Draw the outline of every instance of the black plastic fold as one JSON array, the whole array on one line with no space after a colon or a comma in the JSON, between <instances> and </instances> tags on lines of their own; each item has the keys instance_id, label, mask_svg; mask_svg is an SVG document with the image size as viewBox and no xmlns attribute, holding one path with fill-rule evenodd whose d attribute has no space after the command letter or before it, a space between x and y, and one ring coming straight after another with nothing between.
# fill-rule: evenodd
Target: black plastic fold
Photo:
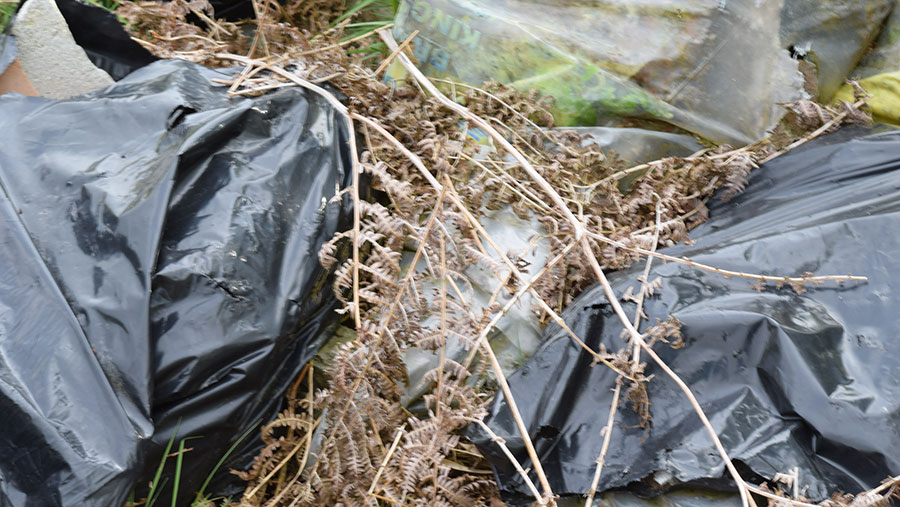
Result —
<instances>
[{"instance_id":1,"label":"black plastic fold","mask_svg":"<svg viewBox=\"0 0 900 507\"><path fill-rule=\"evenodd\" d=\"M900 234L900 131L873 133L845 129L806 148L797 149L762 166L751 175L749 188L730 203L714 203L710 220L691 233L697 244L667 249L665 253L730 270L798 278L807 273L868 276L868 283L829 283L798 293L789 287L756 289L751 280L723 276L672 262L655 261L650 280L659 278L662 286L644 304L651 325L673 313L683 324L684 348L676 350L659 343L654 349L692 389L726 448L748 480L769 479L798 467L800 492L818 502L836 491L855 493L877 486L886 477L900 473L900 294ZM582 495L590 489L617 374L602 364L591 366L591 357L556 326L552 326L543 347L508 380L555 494ZM734 487L705 429L681 390L656 364L648 365L651 427L642 431L636 413L626 404L620 405L598 490L623 488L651 496L681 483L734 491ZM621 326L599 287L593 287L571 304L564 316L571 329L591 347L622 348ZM473 427L472 434L491 461L506 500L522 504L531 497L519 476L494 443ZM487 421L524 464L529 462L503 396L498 395ZM618 295L639 287L642 262L629 271L611 274L610 280ZM636 306L628 301L625 310L632 315Z\"/></svg>"},{"instance_id":2,"label":"black plastic fold","mask_svg":"<svg viewBox=\"0 0 900 507\"><path fill-rule=\"evenodd\" d=\"M78 0L55 0L76 42L85 52L93 64L105 71L117 82L135 70L156 61L156 57L132 39L125 30L115 14L104 9Z\"/></svg>"},{"instance_id":3,"label":"black plastic fold","mask_svg":"<svg viewBox=\"0 0 900 507\"><path fill-rule=\"evenodd\" d=\"M210 81L228 74L178 60L151 63L106 90L66 100L4 95L0 101L0 249L0 505L120 506L135 483L148 484L171 435L203 437L190 441L180 485L183 495L193 495L240 432L274 415L288 385L324 339L335 320L328 273L316 261L320 245L348 222L349 200L330 200L349 181L347 135L343 121L321 97L296 88L256 98L227 98L224 88ZM250 437L221 469L245 466L259 439ZM207 492L228 491L228 481L217 479Z\"/></svg>"}]
</instances>

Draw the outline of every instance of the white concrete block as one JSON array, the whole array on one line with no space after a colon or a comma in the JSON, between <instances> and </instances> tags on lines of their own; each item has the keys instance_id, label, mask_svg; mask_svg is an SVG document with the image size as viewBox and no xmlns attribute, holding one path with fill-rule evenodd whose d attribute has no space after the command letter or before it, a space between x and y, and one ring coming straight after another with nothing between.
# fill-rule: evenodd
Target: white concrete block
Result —
<instances>
[{"instance_id":1,"label":"white concrete block","mask_svg":"<svg viewBox=\"0 0 900 507\"><path fill-rule=\"evenodd\" d=\"M104 71L94 66L84 51L74 40L62 15L53 0L28 0L17 15L11 32L16 38L18 49L17 57L25 73L40 95L49 98L62 99L90 92L113 84L114 80Z\"/></svg>"}]
</instances>

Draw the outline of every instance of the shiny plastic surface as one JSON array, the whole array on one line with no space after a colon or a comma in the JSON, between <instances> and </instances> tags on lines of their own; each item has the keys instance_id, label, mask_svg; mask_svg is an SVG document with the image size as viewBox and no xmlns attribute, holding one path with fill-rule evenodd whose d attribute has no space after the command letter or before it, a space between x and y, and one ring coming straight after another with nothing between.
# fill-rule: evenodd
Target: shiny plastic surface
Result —
<instances>
[{"instance_id":1,"label":"shiny plastic surface","mask_svg":"<svg viewBox=\"0 0 900 507\"><path fill-rule=\"evenodd\" d=\"M103 8L76 0L55 0L58 8L65 19L75 41L85 52L93 64L105 71L115 80L120 80L135 70L156 61L156 57L135 41L131 37L123 28L116 15Z\"/></svg>"},{"instance_id":2,"label":"shiny plastic surface","mask_svg":"<svg viewBox=\"0 0 900 507\"><path fill-rule=\"evenodd\" d=\"M526 91L534 89L554 97L553 115L558 125L646 126L666 130L679 129L716 143L747 143L763 137L784 113L778 104L803 98L803 81L796 58L808 58L818 69L817 83L823 100L829 100L868 48L891 9L892 0L606 0L596 1L500 0L485 2L470 0L402 0L395 19L394 33L398 42L419 31L413 45L419 68L430 75L460 80L475 85L493 79ZM390 79L404 78L398 63L386 73Z\"/></svg>"},{"instance_id":3,"label":"shiny plastic surface","mask_svg":"<svg viewBox=\"0 0 900 507\"><path fill-rule=\"evenodd\" d=\"M851 273L870 277L867 283L826 284L798 293L788 287L756 290L751 280L725 277L677 263L655 262L650 279L660 278L662 286L644 305L651 324L673 313L683 324L684 348L676 350L659 343L654 349L692 389L731 456L749 480L769 479L799 467L799 489L818 502L836 491L856 493L876 486L886 477L900 472L900 331L898 282L900 238L895 232L900 222L900 131L860 135L868 132L846 129L772 161L752 173L747 190L731 202L713 204L710 220L691 233L697 244L670 248L665 253L732 270L781 276ZM616 374L602 365L591 366L591 358L558 327L552 325L540 350L508 380L555 494L581 495L588 491L601 447ZM638 417L626 403L620 406L598 489L623 488L654 495L680 483L734 491L709 435L678 386L653 362L648 366L651 425L647 432L638 427ZM622 348L621 328L600 287L593 287L571 304L564 316L572 330L594 349L603 344L613 351ZM496 445L473 427L476 443L490 458L506 500L519 504L529 501L528 489ZM527 454L501 395L492 406L487 422L527 467ZM631 270L611 274L610 279L618 295L639 287L642 262ZM628 301L623 307L632 315L636 306Z\"/></svg>"},{"instance_id":4,"label":"shiny plastic surface","mask_svg":"<svg viewBox=\"0 0 900 507\"><path fill-rule=\"evenodd\" d=\"M177 438L192 436L181 479L181 491L192 496L233 440L256 421L273 416L289 383L327 335L334 305L326 273L316 260L319 246L348 221L349 200L328 202L349 180L345 124L321 98L296 88L256 98L227 98L224 87L210 81L229 77L231 71L216 71L173 59L144 67L106 90L63 101L10 95L0 96L0 188L0 505L120 506L135 483L148 484L160 460L163 448L178 426ZM220 472L244 465L258 439L251 437ZM223 491L222 482L207 491Z\"/></svg>"}]
</instances>

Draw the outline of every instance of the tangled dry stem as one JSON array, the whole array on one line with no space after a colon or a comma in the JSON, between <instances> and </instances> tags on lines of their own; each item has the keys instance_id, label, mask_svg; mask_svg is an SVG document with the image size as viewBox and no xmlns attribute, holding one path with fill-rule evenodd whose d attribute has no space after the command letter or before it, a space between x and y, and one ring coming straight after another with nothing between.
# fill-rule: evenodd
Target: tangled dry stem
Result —
<instances>
[{"instance_id":1,"label":"tangled dry stem","mask_svg":"<svg viewBox=\"0 0 900 507\"><path fill-rule=\"evenodd\" d=\"M245 68L228 84L233 95L253 95L297 85L327 101L346 120L352 144L361 137L349 198L354 204L354 226L325 245L319 257L325 267L336 267L334 290L357 338L340 346L327 369L327 386L313 396L313 376L308 373L306 397L288 396L288 409L262 431L265 448L249 471L239 473L251 483L240 502L244 505L378 504L480 505L497 496L496 486L484 477L485 461L460 434L465 425L481 420L492 392L498 386L508 401L542 492L512 455L513 461L540 503L554 503L552 491L488 338L522 296L531 295L542 319L556 322L592 357L632 384L628 394L648 416L641 349L682 388L713 440L748 505L753 500L688 386L663 363L647 341L670 328L639 333L640 307L631 323L608 285L603 270L622 268L644 257L655 257L729 275L798 288L828 280L845 281L863 277L772 276L738 273L656 253L656 247L684 240L689 229L706 219L706 201L715 189L724 187L725 198L742 190L749 172L760 163L847 122L865 122L861 99L838 110L807 103L794 104L785 122L767 139L745 148L718 147L684 158L669 158L629 168L572 132L554 129L546 106L549 99L489 82L479 87L450 82L445 92L418 71L399 44L382 31L392 58L400 61L414 79L388 85L377 78L387 59L373 69L359 55L373 52L370 34L342 39L343 24L330 25L339 10L335 2L257 2L257 35L250 41L237 26L214 20L204 0L175 0L168 4L126 4L122 13L132 15L136 37L160 56L178 56L213 66L240 61ZM591 350L558 315L585 287L599 280L631 339L633 350ZM482 215L507 206L523 219L538 218L552 259L533 277L524 276L517 254L504 251L478 221ZM424 393L416 409L404 397L409 387L404 354L411 349L432 351L438 360L419 386ZM496 283L488 307L474 307L468 269L476 264L494 273ZM376 200L361 200L359 179L364 173L378 193ZM618 382L604 440L604 450L610 440L621 386ZM476 128L491 136L492 148L475 144L467 134ZM326 79L347 98L344 104L313 83ZM189 28L182 22L189 13L202 14L207 29ZM463 348L465 359L447 353L451 340ZM651 291L645 274L639 300ZM591 495L602 470L601 453ZM415 245L411 262L402 258Z\"/></svg>"}]
</instances>

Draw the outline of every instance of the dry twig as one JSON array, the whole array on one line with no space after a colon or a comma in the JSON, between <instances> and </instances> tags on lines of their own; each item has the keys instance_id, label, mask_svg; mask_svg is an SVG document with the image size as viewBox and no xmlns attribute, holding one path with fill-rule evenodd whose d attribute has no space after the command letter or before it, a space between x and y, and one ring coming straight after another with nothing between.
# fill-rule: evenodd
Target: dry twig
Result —
<instances>
[{"instance_id":1,"label":"dry twig","mask_svg":"<svg viewBox=\"0 0 900 507\"><path fill-rule=\"evenodd\" d=\"M521 164L523 168L558 207L573 229L574 240L581 243L584 253L605 291L607 298L633 340L641 345L661 368L675 381L686 395L709 433L730 474L734 479L739 489L744 507L755 504L747 491L743 480L728 456L715 431L690 389L662 360L645 342L626 316L602 270L585 235L585 227L571 212L554 189L533 167L527 159L489 124L471 113L464 107L448 99L401 53L398 58L410 74L427 90L447 107L455 111L483 129ZM527 434L527 430L519 416L516 422L535 467L536 472L546 493L551 491L542 468ZM392 51L398 46L389 33L380 30L379 34ZM504 390L511 411L515 409L515 401L507 394L508 386Z\"/></svg>"}]
</instances>

